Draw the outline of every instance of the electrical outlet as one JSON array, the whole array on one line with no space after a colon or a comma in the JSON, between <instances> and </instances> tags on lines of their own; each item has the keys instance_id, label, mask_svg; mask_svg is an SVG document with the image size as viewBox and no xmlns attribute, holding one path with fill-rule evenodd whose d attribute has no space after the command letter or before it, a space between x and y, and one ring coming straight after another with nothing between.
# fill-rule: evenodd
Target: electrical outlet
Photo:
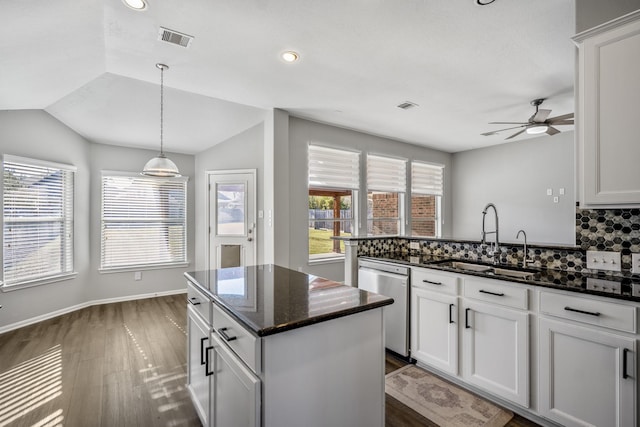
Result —
<instances>
[{"instance_id":1,"label":"electrical outlet","mask_svg":"<svg viewBox=\"0 0 640 427\"><path fill-rule=\"evenodd\" d=\"M621 256L620 252L604 251L587 251L587 268L591 269L607 271L621 271Z\"/></svg>"},{"instance_id":2,"label":"electrical outlet","mask_svg":"<svg viewBox=\"0 0 640 427\"><path fill-rule=\"evenodd\" d=\"M134 271L134 280L136 281L140 281L142 277L142 273L140 271L136 271L135 273Z\"/></svg>"},{"instance_id":3,"label":"electrical outlet","mask_svg":"<svg viewBox=\"0 0 640 427\"><path fill-rule=\"evenodd\" d=\"M419 250L420 248L420 243L415 241L411 241L409 244L410 249Z\"/></svg>"},{"instance_id":4,"label":"electrical outlet","mask_svg":"<svg viewBox=\"0 0 640 427\"><path fill-rule=\"evenodd\" d=\"M549 187L546 191L547 196L549 196L553 195L553 190L550 188Z\"/></svg>"},{"instance_id":5,"label":"electrical outlet","mask_svg":"<svg viewBox=\"0 0 640 427\"><path fill-rule=\"evenodd\" d=\"M631 254L632 258L632 264L631 262L632 267L631 270L632 274L640 274L640 253L633 253Z\"/></svg>"}]
</instances>

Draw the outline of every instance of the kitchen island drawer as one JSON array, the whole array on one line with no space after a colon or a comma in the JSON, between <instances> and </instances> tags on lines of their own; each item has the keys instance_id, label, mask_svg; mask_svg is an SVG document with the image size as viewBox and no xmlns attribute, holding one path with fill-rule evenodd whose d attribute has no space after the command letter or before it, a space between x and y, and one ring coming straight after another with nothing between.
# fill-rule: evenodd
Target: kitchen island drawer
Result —
<instances>
[{"instance_id":1,"label":"kitchen island drawer","mask_svg":"<svg viewBox=\"0 0 640 427\"><path fill-rule=\"evenodd\" d=\"M220 337L231 349L235 353L239 356L246 365L256 373L260 373L261 368L260 364L261 358L261 353L260 338L253 334L234 319L222 309L213 303L213 329Z\"/></svg>"},{"instance_id":2,"label":"kitchen island drawer","mask_svg":"<svg viewBox=\"0 0 640 427\"><path fill-rule=\"evenodd\" d=\"M451 295L458 295L458 283L459 279L456 275L437 272L427 269L415 267L411 269L411 286L423 289Z\"/></svg>"},{"instance_id":3,"label":"kitchen island drawer","mask_svg":"<svg viewBox=\"0 0 640 427\"><path fill-rule=\"evenodd\" d=\"M194 285L187 281L187 301L190 306L197 312L208 325L212 324L211 303L210 299L198 290Z\"/></svg>"},{"instance_id":4,"label":"kitchen island drawer","mask_svg":"<svg viewBox=\"0 0 640 427\"><path fill-rule=\"evenodd\" d=\"M464 296L469 298L502 305L508 307L524 310L528 310L528 288L518 283L489 279L479 279L471 277L465 277L464 282Z\"/></svg>"},{"instance_id":5,"label":"kitchen island drawer","mask_svg":"<svg viewBox=\"0 0 640 427\"><path fill-rule=\"evenodd\" d=\"M636 333L636 308L632 306L605 301L588 297L567 295L553 292L544 291L540 293L540 312L545 314L575 321L631 333Z\"/></svg>"}]
</instances>

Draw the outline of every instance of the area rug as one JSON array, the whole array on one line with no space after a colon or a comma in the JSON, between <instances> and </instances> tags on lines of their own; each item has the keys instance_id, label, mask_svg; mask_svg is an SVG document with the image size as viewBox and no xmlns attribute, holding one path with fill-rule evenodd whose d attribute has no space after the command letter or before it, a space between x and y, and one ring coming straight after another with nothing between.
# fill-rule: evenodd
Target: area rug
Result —
<instances>
[{"instance_id":1,"label":"area rug","mask_svg":"<svg viewBox=\"0 0 640 427\"><path fill-rule=\"evenodd\" d=\"M386 375L385 380L385 392L431 421L441 426L452 427L466 427L470 426L487 427L503 427L512 419L513 414L452 384L445 381L414 365L408 365Z\"/></svg>"}]
</instances>

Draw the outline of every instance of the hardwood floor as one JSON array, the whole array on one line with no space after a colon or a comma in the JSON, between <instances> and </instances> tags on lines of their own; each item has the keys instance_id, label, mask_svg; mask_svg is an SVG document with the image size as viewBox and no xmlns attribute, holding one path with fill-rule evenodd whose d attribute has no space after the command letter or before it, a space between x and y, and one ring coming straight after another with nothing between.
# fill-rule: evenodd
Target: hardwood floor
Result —
<instances>
[{"instance_id":1,"label":"hardwood floor","mask_svg":"<svg viewBox=\"0 0 640 427\"><path fill-rule=\"evenodd\" d=\"M186 304L184 294L90 307L0 335L0 426L15 427L29 426L46 427L63 426L142 426L201 426L185 386L187 353L186 334ZM386 427L438 426L388 395L386 401ZM387 373L406 365L403 361L388 354L385 368ZM507 425L511 427L531 427L537 425L517 416Z\"/></svg>"}]
</instances>

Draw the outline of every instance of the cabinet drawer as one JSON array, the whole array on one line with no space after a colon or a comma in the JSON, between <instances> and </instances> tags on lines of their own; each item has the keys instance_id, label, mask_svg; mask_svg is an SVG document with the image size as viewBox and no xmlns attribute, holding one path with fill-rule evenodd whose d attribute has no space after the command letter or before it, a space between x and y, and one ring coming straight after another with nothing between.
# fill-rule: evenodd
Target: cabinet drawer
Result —
<instances>
[{"instance_id":1,"label":"cabinet drawer","mask_svg":"<svg viewBox=\"0 0 640 427\"><path fill-rule=\"evenodd\" d=\"M411 273L411 282L412 286L427 290L434 291L451 295L458 295L458 277L452 275L440 273L433 270L418 268L412 268Z\"/></svg>"},{"instance_id":2,"label":"cabinet drawer","mask_svg":"<svg viewBox=\"0 0 640 427\"><path fill-rule=\"evenodd\" d=\"M206 321L207 325L212 325L211 304L211 300L202 293L191 283L187 280L187 303Z\"/></svg>"},{"instance_id":3,"label":"cabinet drawer","mask_svg":"<svg viewBox=\"0 0 640 427\"><path fill-rule=\"evenodd\" d=\"M222 341L223 341L242 359L244 363L256 373L260 373L261 369L260 363L261 359L260 344L260 339L254 335L215 304L213 304L213 328Z\"/></svg>"},{"instance_id":4,"label":"cabinet drawer","mask_svg":"<svg viewBox=\"0 0 640 427\"><path fill-rule=\"evenodd\" d=\"M626 332L636 333L636 309L635 307L579 296L573 296L550 292L540 292L540 312L546 314L579 322L595 325Z\"/></svg>"},{"instance_id":5,"label":"cabinet drawer","mask_svg":"<svg viewBox=\"0 0 640 427\"><path fill-rule=\"evenodd\" d=\"M501 281L486 279L467 278L464 279L464 296L470 298L502 305L505 306L524 310L528 310L528 289L519 284Z\"/></svg>"}]
</instances>

